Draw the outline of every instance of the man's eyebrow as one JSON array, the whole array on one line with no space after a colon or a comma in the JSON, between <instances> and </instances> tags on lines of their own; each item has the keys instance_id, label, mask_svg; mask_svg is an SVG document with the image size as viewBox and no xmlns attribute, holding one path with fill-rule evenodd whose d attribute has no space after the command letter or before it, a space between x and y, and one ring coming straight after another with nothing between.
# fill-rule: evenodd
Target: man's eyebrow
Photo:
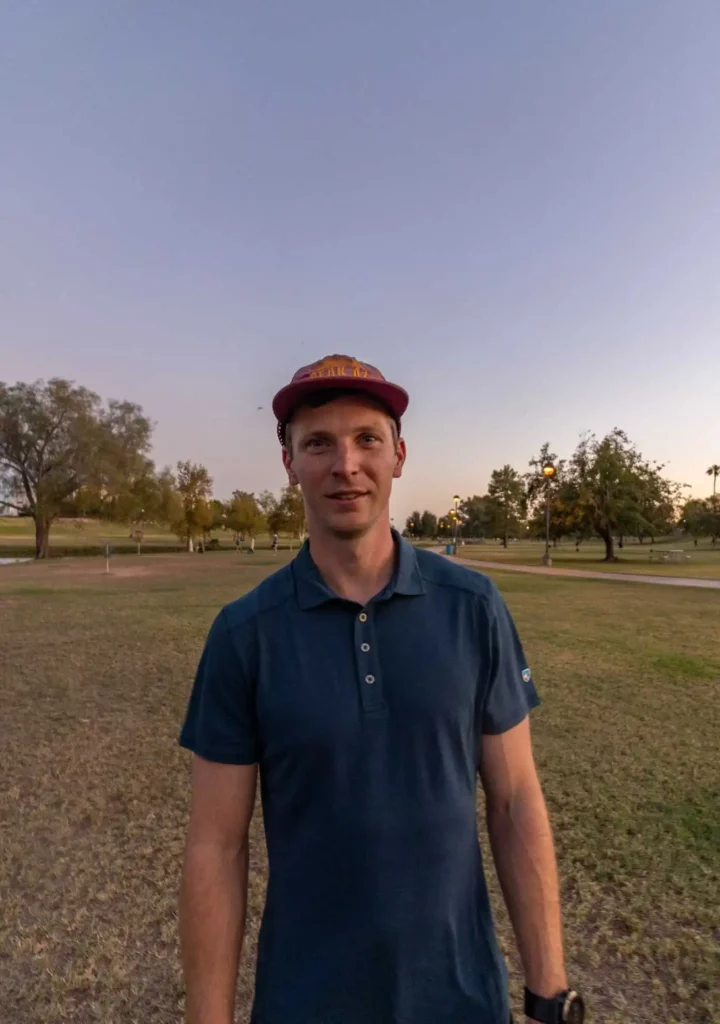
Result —
<instances>
[{"instance_id":1,"label":"man's eyebrow","mask_svg":"<svg viewBox=\"0 0 720 1024\"><path fill-rule=\"evenodd\" d=\"M333 434L329 431L316 428L309 431L301 436L301 441L306 441L310 439L325 439L332 438Z\"/></svg>"},{"instance_id":2,"label":"man's eyebrow","mask_svg":"<svg viewBox=\"0 0 720 1024\"><path fill-rule=\"evenodd\" d=\"M356 434L365 433L382 433L382 427L379 421L374 424L368 424L364 425L354 428Z\"/></svg>"}]
</instances>

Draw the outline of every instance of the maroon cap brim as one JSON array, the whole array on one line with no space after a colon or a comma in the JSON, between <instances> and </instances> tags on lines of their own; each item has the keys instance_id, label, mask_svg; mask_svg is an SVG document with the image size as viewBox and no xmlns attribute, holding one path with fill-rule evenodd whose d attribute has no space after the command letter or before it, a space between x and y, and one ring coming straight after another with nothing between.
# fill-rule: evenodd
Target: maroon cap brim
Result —
<instances>
[{"instance_id":1,"label":"maroon cap brim","mask_svg":"<svg viewBox=\"0 0 720 1024\"><path fill-rule=\"evenodd\" d=\"M285 424L293 411L309 396L325 390L353 390L373 396L384 404L396 420L400 421L409 404L409 396L404 389L387 381L380 381L359 377L321 377L292 383L283 388L275 395L272 405L273 411L280 424Z\"/></svg>"}]
</instances>

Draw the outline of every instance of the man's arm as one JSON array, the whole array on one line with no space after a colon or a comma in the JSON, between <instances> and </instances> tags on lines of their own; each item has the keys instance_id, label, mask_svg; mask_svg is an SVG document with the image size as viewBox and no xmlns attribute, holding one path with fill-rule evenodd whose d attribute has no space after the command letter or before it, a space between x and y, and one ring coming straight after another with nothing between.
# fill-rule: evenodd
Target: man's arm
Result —
<instances>
[{"instance_id":1,"label":"man's arm","mask_svg":"<svg viewBox=\"0 0 720 1024\"><path fill-rule=\"evenodd\" d=\"M525 718L520 724L500 734L484 734L482 740L481 777L486 796L488 833L499 879L514 930L528 988L538 995L551 998L568 987L564 963L558 877L550 825L532 754L529 720Z\"/></svg>"},{"instance_id":2,"label":"man's arm","mask_svg":"<svg viewBox=\"0 0 720 1024\"><path fill-rule=\"evenodd\" d=\"M196 755L193 759L192 801L180 899L180 935L186 990L186 1019L189 1024L232 1024L238 966L245 925L249 865L248 834L255 801L257 766L213 763Z\"/></svg>"}]
</instances>

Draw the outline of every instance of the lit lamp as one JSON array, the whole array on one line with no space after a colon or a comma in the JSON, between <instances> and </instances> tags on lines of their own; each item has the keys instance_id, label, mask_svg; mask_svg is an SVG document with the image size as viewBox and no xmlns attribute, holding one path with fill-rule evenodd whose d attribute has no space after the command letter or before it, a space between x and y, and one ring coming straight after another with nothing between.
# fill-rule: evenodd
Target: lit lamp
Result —
<instances>
[{"instance_id":1,"label":"lit lamp","mask_svg":"<svg viewBox=\"0 0 720 1024\"><path fill-rule=\"evenodd\" d=\"M542 465L542 471L545 482L546 500L546 524L545 553L543 559L543 564L549 568L552 564L550 549L550 484L556 474L556 467L552 462L548 461Z\"/></svg>"},{"instance_id":2,"label":"lit lamp","mask_svg":"<svg viewBox=\"0 0 720 1024\"><path fill-rule=\"evenodd\" d=\"M459 523L458 509L461 499L459 495L455 495L453 498L454 508L452 513L453 521L453 554L457 556L457 542Z\"/></svg>"}]
</instances>

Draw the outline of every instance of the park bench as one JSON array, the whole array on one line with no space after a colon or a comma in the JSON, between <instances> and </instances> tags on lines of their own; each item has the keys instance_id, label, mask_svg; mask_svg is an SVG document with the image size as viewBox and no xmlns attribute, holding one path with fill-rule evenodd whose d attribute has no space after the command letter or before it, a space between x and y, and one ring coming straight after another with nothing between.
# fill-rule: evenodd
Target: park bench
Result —
<instances>
[{"instance_id":1,"label":"park bench","mask_svg":"<svg viewBox=\"0 0 720 1024\"><path fill-rule=\"evenodd\" d=\"M686 554L684 550L676 549L671 549L663 551L655 551L650 548L649 560L663 563L674 564L683 563L690 560L690 556Z\"/></svg>"}]
</instances>

